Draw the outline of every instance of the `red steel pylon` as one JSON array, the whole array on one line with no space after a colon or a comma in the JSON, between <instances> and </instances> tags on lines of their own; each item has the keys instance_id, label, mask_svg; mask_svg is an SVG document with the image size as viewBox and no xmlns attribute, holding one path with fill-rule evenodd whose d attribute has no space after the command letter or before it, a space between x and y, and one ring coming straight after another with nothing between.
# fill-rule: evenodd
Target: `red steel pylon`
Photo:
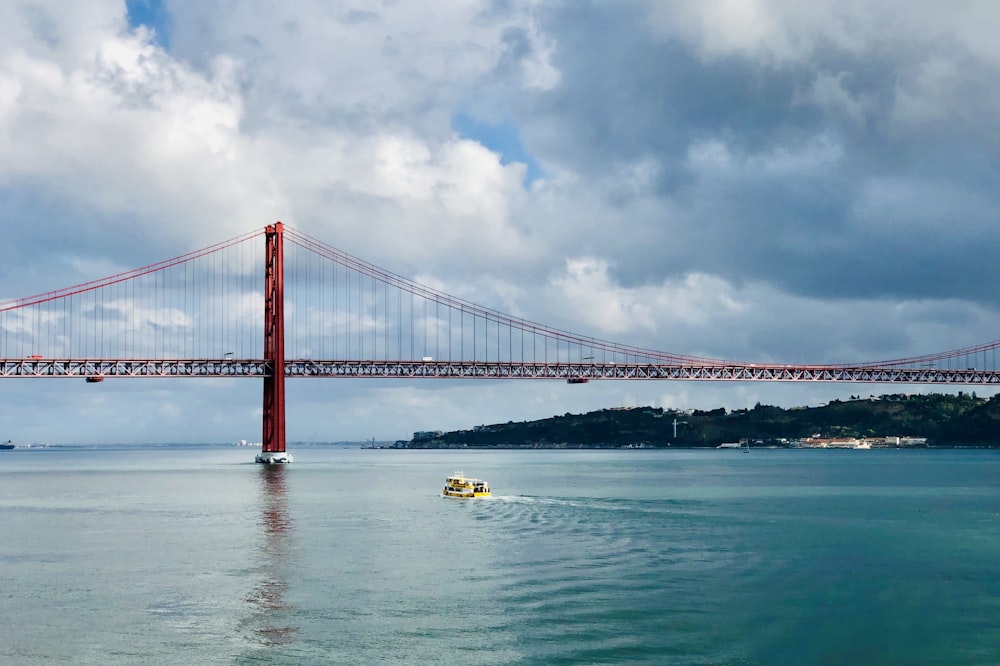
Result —
<instances>
[{"instance_id":1,"label":"red steel pylon","mask_svg":"<svg viewBox=\"0 0 1000 666\"><path fill-rule=\"evenodd\" d=\"M280 221L266 227L264 314L264 360L270 363L271 372L265 375L263 386L263 426L262 453L284 453L286 449L285 428L285 402L283 284L283 236L284 226Z\"/></svg>"}]
</instances>

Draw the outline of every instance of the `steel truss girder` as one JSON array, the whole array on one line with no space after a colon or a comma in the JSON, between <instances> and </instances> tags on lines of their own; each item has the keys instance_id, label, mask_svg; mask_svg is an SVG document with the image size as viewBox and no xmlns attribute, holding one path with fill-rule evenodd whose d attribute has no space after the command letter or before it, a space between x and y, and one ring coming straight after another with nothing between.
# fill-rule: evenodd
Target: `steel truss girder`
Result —
<instances>
[{"instance_id":1,"label":"steel truss girder","mask_svg":"<svg viewBox=\"0 0 1000 666\"><path fill-rule=\"evenodd\" d=\"M639 363L624 364L597 364L462 361L331 361L295 359L285 361L284 374L286 378L331 377L354 378L552 379L805 382L1000 385L1000 372L970 369L962 370L918 368L764 365L690 365ZM0 359L0 378L163 377L271 377L273 365L264 359L176 359L172 360L30 359Z\"/></svg>"},{"instance_id":2,"label":"steel truss girder","mask_svg":"<svg viewBox=\"0 0 1000 666\"><path fill-rule=\"evenodd\" d=\"M897 368L769 365L688 365L643 363L621 364L597 364L457 361L336 361L286 360L285 377L427 378L535 379L756 381L793 382L801 381L821 382L1000 385L1000 372L980 370L950 370Z\"/></svg>"},{"instance_id":3,"label":"steel truss girder","mask_svg":"<svg viewBox=\"0 0 1000 666\"><path fill-rule=\"evenodd\" d=\"M0 359L0 377L11 378L27 378L136 377L262 377L271 372L270 366L262 360L201 359L161 360L138 359L134 360L56 359Z\"/></svg>"}]
</instances>

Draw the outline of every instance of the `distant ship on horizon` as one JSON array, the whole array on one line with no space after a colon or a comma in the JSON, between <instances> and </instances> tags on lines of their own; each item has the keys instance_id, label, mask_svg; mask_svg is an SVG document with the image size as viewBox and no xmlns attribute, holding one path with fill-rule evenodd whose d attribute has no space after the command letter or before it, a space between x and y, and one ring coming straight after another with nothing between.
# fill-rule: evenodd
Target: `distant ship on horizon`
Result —
<instances>
[{"instance_id":1,"label":"distant ship on horizon","mask_svg":"<svg viewBox=\"0 0 1000 666\"><path fill-rule=\"evenodd\" d=\"M10 450L15 448L15 446L10 439L5 443L0 443L0 450Z\"/></svg>"}]
</instances>

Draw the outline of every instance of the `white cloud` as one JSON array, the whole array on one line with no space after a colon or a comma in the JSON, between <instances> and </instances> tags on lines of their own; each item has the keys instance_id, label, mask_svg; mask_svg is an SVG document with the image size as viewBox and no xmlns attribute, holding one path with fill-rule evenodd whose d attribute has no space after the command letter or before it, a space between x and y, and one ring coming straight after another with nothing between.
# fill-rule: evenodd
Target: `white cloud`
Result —
<instances>
[{"instance_id":1,"label":"white cloud","mask_svg":"<svg viewBox=\"0 0 1000 666\"><path fill-rule=\"evenodd\" d=\"M719 278L702 274L689 274L678 280L672 280L657 286L648 285L629 289L615 284L609 273L609 266L606 261L590 257L567 260L564 274L552 278L553 301L568 314L573 312L589 328L596 329L602 336L617 335L643 329L651 333L663 330L670 325L690 326L724 322L747 307L734 298L732 287Z\"/></svg>"},{"instance_id":2,"label":"white cloud","mask_svg":"<svg viewBox=\"0 0 1000 666\"><path fill-rule=\"evenodd\" d=\"M222 234L234 234L246 230L251 208L257 211L268 198L266 181L253 165L246 140L238 135L242 113L234 63L220 57L210 79L191 71L146 41L145 33L134 34L107 34L92 45L92 51L68 67L12 48L0 52L0 74L7 90L16 90L16 99L4 103L0 133L6 142L0 158L0 182L33 184L106 213L138 215L147 219L177 218L170 227L203 243Z\"/></svg>"},{"instance_id":3,"label":"white cloud","mask_svg":"<svg viewBox=\"0 0 1000 666\"><path fill-rule=\"evenodd\" d=\"M7 139L6 161L0 158L0 181L42 183L103 212L138 215L148 219L171 218L173 233L200 245L276 219L297 220L310 231L335 232L357 248L361 243L350 231L359 217L395 229L384 236L398 256L444 251L456 246L474 244L513 256L526 251L517 231L509 226L510 206L522 193L523 165L500 166L497 156L474 143L449 137L423 138L402 128L361 132L333 129L295 130L280 122L248 136L242 131L245 103L239 88L244 66L226 55L215 57L208 72L194 71L149 43L147 33L104 35L91 54L70 70L12 49L4 53L0 73L1 136ZM364 198L368 203L340 216L319 211L344 210L344 200L330 201L330 191Z\"/></svg>"},{"instance_id":4,"label":"white cloud","mask_svg":"<svg viewBox=\"0 0 1000 666\"><path fill-rule=\"evenodd\" d=\"M177 27L173 36L174 49L183 58L198 62L213 51L233 53L249 66L248 82L254 102L251 112L257 116L295 112L317 121L348 122L356 128L388 122L417 125L433 133L427 119L440 119L480 79L512 58L519 84L534 88L550 87L558 76L547 62L552 46L534 24L534 2L512 2L495 11L488 3L454 0L432 3L367 3L331 5L318 0L292 4L259 6L240 4L225 8L224 20L217 14L221 9L212 3L180 3L174 8ZM531 49L511 54L510 35L524 35Z\"/></svg>"},{"instance_id":5,"label":"white cloud","mask_svg":"<svg viewBox=\"0 0 1000 666\"><path fill-rule=\"evenodd\" d=\"M649 3L654 28L666 35L677 34L691 41L706 57L715 58L737 54L759 56L775 61L796 60L807 56L826 38L843 46L857 43L856 33L848 28L857 3L810 2L803 3L792 0L708 0L695 3ZM878 13L868 8L868 21L877 20Z\"/></svg>"},{"instance_id":6,"label":"white cloud","mask_svg":"<svg viewBox=\"0 0 1000 666\"><path fill-rule=\"evenodd\" d=\"M117 0L97 0L81 3L58 0L35 0L31 2L3 3L0 7L0 43L23 51L30 57L54 62L58 67L69 67L92 56L94 44L100 42L109 35L122 33L126 26L125 4Z\"/></svg>"}]
</instances>

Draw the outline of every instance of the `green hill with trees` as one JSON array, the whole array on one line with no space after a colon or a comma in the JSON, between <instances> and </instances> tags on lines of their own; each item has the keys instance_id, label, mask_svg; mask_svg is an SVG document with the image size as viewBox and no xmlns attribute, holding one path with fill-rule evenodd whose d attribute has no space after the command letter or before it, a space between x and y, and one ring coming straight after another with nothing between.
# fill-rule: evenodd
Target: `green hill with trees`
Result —
<instances>
[{"instance_id":1,"label":"green hill with trees","mask_svg":"<svg viewBox=\"0 0 1000 666\"><path fill-rule=\"evenodd\" d=\"M541 420L477 426L471 429L442 433L425 433L411 441L399 443L406 448L502 448L519 447L556 448L589 448L634 446L655 447L716 447L725 442L736 442L746 438L756 445L788 446L790 441L816 436L828 438L853 438L904 437L925 438L930 446L1000 446L1000 395L988 400L969 392L955 395L935 394L892 394L875 397L833 401L823 406L784 408L758 404L754 408L729 411L723 409L682 411L649 407L615 408L575 415L570 413Z\"/></svg>"}]
</instances>

